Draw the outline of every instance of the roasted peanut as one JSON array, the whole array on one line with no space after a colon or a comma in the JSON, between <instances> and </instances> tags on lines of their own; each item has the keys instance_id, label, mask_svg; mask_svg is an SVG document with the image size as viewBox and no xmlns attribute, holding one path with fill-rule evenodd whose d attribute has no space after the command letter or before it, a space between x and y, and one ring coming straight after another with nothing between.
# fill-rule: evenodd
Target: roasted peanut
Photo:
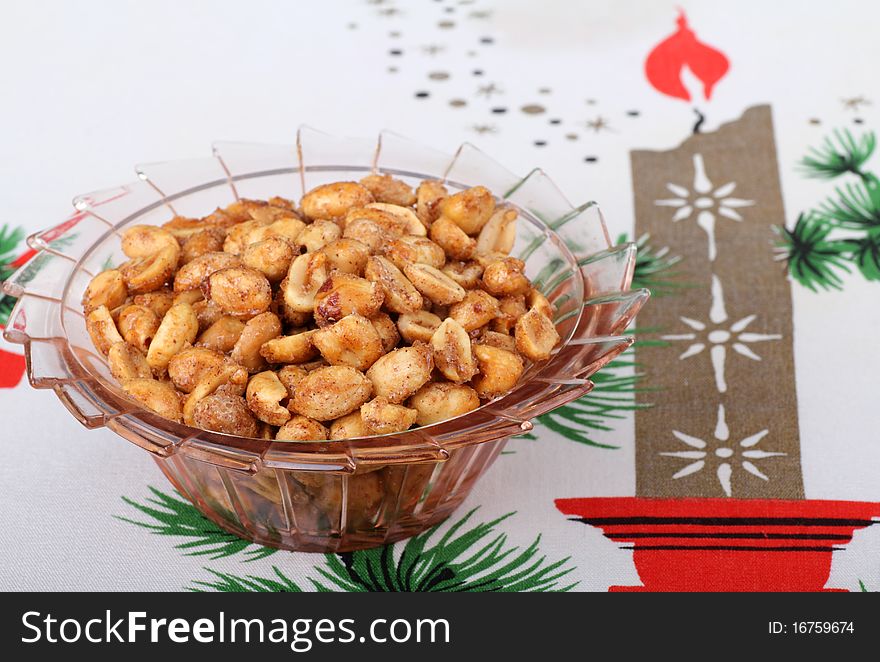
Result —
<instances>
[{"instance_id":1,"label":"roasted peanut","mask_svg":"<svg viewBox=\"0 0 880 662\"><path fill-rule=\"evenodd\" d=\"M343 233L343 238L355 240L368 247L370 253L378 253L382 251L391 237L389 234L373 221L363 218L360 218L346 223L345 229Z\"/></svg>"},{"instance_id":2,"label":"roasted peanut","mask_svg":"<svg viewBox=\"0 0 880 662\"><path fill-rule=\"evenodd\" d=\"M262 273L270 283L280 282L286 275L290 265L297 252L294 248L286 239L279 237L270 237L270 238L250 244L246 247L241 255L241 261L243 265Z\"/></svg>"},{"instance_id":3,"label":"roasted peanut","mask_svg":"<svg viewBox=\"0 0 880 662\"><path fill-rule=\"evenodd\" d=\"M174 293L169 289L164 289L135 295L133 299L133 304L144 306L151 309L155 313L160 320L163 317L174 303Z\"/></svg>"},{"instance_id":4,"label":"roasted peanut","mask_svg":"<svg viewBox=\"0 0 880 662\"><path fill-rule=\"evenodd\" d=\"M285 424L291 417L291 412L279 403L288 398L288 392L274 371L264 371L251 377L248 383L246 393L246 401L249 408L259 420L271 425L280 426Z\"/></svg>"},{"instance_id":5,"label":"roasted peanut","mask_svg":"<svg viewBox=\"0 0 880 662\"><path fill-rule=\"evenodd\" d=\"M159 227L150 225L136 225L125 229L122 233L121 249L128 258L142 258L154 255L163 249L171 247L179 251L179 244L173 234Z\"/></svg>"},{"instance_id":6,"label":"roasted peanut","mask_svg":"<svg viewBox=\"0 0 880 662\"><path fill-rule=\"evenodd\" d=\"M405 235L398 237L394 237L388 240L384 246L384 255L402 271L407 264L414 263L422 263L437 268L443 267L446 261L445 254L441 247L429 239L422 236Z\"/></svg>"},{"instance_id":7,"label":"roasted peanut","mask_svg":"<svg viewBox=\"0 0 880 662\"><path fill-rule=\"evenodd\" d=\"M270 204L253 208L247 211L250 218L259 222L264 225L268 225L279 220L290 218L298 219L298 217L292 208L285 208Z\"/></svg>"},{"instance_id":8,"label":"roasted peanut","mask_svg":"<svg viewBox=\"0 0 880 662\"><path fill-rule=\"evenodd\" d=\"M516 352L516 342L514 337L505 333L488 330L483 330L481 334L476 338L475 343L488 345L512 352Z\"/></svg>"},{"instance_id":9,"label":"roasted peanut","mask_svg":"<svg viewBox=\"0 0 880 662\"><path fill-rule=\"evenodd\" d=\"M473 378L471 384L480 397L491 398L502 394L510 390L514 387L524 371L524 367L521 359L517 354L490 345L479 344L472 346L479 365L479 374Z\"/></svg>"},{"instance_id":10,"label":"roasted peanut","mask_svg":"<svg viewBox=\"0 0 880 662\"><path fill-rule=\"evenodd\" d=\"M476 254L500 253L507 256L513 249L515 241L517 212L509 207L503 206L498 208L483 227L478 236L475 250Z\"/></svg>"},{"instance_id":11,"label":"roasted peanut","mask_svg":"<svg viewBox=\"0 0 880 662\"><path fill-rule=\"evenodd\" d=\"M297 244L305 247L308 252L316 252L328 244L342 237L342 231L338 225L331 221L317 220L303 229L298 236L297 240Z\"/></svg>"},{"instance_id":12,"label":"roasted peanut","mask_svg":"<svg viewBox=\"0 0 880 662\"><path fill-rule=\"evenodd\" d=\"M288 328L296 328L305 327L313 323L313 314L310 312L298 312L293 310L285 303L283 286L287 283L283 280L273 299L273 303L270 307L270 311L276 314Z\"/></svg>"},{"instance_id":13,"label":"roasted peanut","mask_svg":"<svg viewBox=\"0 0 880 662\"><path fill-rule=\"evenodd\" d=\"M148 378L136 378L122 381L122 387L125 392L148 409L165 418L177 422L181 422L182 414L180 396L171 384Z\"/></svg>"},{"instance_id":14,"label":"roasted peanut","mask_svg":"<svg viewBox=\"0 0 880 662\"><path fill-rule=\"evenodd\" d=\"M187 263L200 256L209 253L222 251L225 237L225 233L221 228L210 227L192 234L182 243L180 259L181 263Z\"/></svg>"},{"instance_id":15,"label":"roasted peanut","mask_svg":"<svg viewBox=\"0 0 880 662\"><path fill-rule=\"evenodd\" d=\"M102 354L107 355L111 346L119 342L124 342L109 311L105 305L101 305L96 308L86 316L86 327L94 345Z\"/></svg>"},{"instance_id":16,"label":"roasted peanut","mask_svg":"<svg viewBox=\"0 0 880 662\"><path fill-rule=\"evenodd\" d=\"M402 224L404 234L424 237L427 233L426 227L419 219L415 212L407 207L380 202L376 202L366 206L365 209L376 209L394 217Z\"/></svg>"},{"instance_id":17,"label":"roasted peanut","mask_svg":"<svg viewBox=\"0 0 880 662\"><path fill-rule=\"evenodd\" d=\"M204 219L196 219L178 216L176 216L161 226L163 230L170 232L176 238L181 241L207 228L212 227L222 228L226 227L221 223L208 224ZM230 220L229 225L233 224Z\"/></svg>"},{"instance_id":18,"label":"roasted peanut","mask_svg":"<svg viewBox=\"0 0 880 662\"><path fill-rule=\"evenodd\" d=\"M427 180L420 183L417 189L417 196L416 209L418 217L426 227L430 227L439 215L439 205L446 196L448 192L442 182L434 180Z\"/></svg>"},{"instance_id":19,"label":"roasted peanut","mask_svg":"<svg viewBox=\"0 0 880 662\"><path fill-rule=\"evenodd\" d=\"M313 419L304 416L296 415L279 428L275 436L275 440L286 441L323 441L328 439L329 432L326 427L319 422Z\"/></svg>"},{"instance_id":20,"label":"roasted peanut","mask_svg":"<svg viewBox=\"0 0 880 662\"><path fill-rule=\"evenodd\" d=\"M175 294L172 301L172 305L179 303L186 303L193 305L198 302L205 300L201 291L197 290L188 290Z\"/></svg>"},{"instance_id":21,"label":"roasted peanut","mask_svg":"<svg viewBox=\"0 0 880 662\"><path fill-rule=\"evenodd\" d=\"M174 278L174 292L180 292L200 289L204 280L217 271L227 268L240 266L241 262L238 256L223 252L209 252L193 259L180 268Z\"/></svg>"},{"instance_id":22,"label":"roasted peanut","mask_svg":"<svg viewBox=\"0 0 880 662\"><path fill-rule=\"evenodd\" d=\"M244 250L252 241L251 236L266 225L260 221L251 219L233 226L228 232L224 241L223 247L223 251L229 254L237 255L241 254Z\"/></svg>"},{"instance_id":23,"label":"roasted peanut","mask_svg":"<svg viewBox=\"0 0 880 662\"><path fill-rule=\"evenodd\" d=\"M398 313L414 312L421 309L423 301L421 295L403 273L386 258L379 256L370 256L365 269L365 277L372 282L380 284L384 293L384 304L388 310Z\"/></svg>"},{"instance_id":24,"label":"roasted peanut","mask_svg":"<svg viewBox=\"0 0 880 662\"><path fill-rule=\"evenodd\" d=\"M321 327L337 322L346 316L354 313L367 317L377 314L385 298L385 294L381 285L366 279L339 272L331 274L316 294L314 311L315 321Z\"/></svg>"},{"instance_id":25,"label":"roasted peanut","mask_svg":"<svg viewBox=\"0 0 880 662\"><path fill-rule=\"evenodd\" d=\"M533 361L541 361L549 358L553 349L561 338L551 320L533 307L516 322L515 331L516 347L520 354Z\"/></svg>"},{"instance_id":26,"label":"roasted peanut","mask_svg":"<svg viewBox=\"0 0 880 662\"><path fill-rule=\"evenodd\" d=\"M508 296L524 294L531 288L531 284L524 274L525 264L522 260L509 257L490 264L485 268L482 278L484 289L494 296Z\"/></svg>"},{"instance_id":27,"label":"roasted peanut","mask_svg":"<svg viewBox=\"0 0 880 662\"><path fill-rule=\"evenodd\" d=\"M368 369L383 353L382 342L375 328L367 318L357 314L352 314L331 325L315 331L311 338L312 343L331 365L348 365L362 371Z\"/></svg>"},{"instance_id":28,"label":"roasted peanut","mask_svg":"<svg viewBox=\"0 0 880 662\"><path fill-rule=\"evenodd\" d=\"M306 225L302 220L294 216L279 219L268 225L254 231L249 237L250 240L256 240L260 241L265 240L271 237L279 237L287 240L294 246L299 246L297 242L300 234Z\"/></svg>"},{"instance_id":29,"label":"roasted peanut","mask_svg":"<svg viewBox=\"0 0 880 662\"><path fill-rule=\"evenodd\" d=\"M327 256L322 253L306 254L297 257L292 261L286 278L282 283L283 298L285 305L295 312L312 312L315 304L315 295L327 279L329 275Z\"/></svg>"},{"instance_id":30,"label":"roasted peanut","mask_svg":"<svg viewBox=\"0 0 880 662\"><path fill-rule=\"evenodd\" d=\"M309 218L316 219L330 220L342 217L352 208L362 207L374 201L373 196L367 188L360 184L353 182L334 182L316 187L305 194L301 201L302 212Z\"/></svg>"},{"instance_id":31,"label":"roasted peanut","mask_svg":"<svg viewBox=\"0 0 880 662\"><path fill-rule=\"evenodd\" d=\"M231 352L241 336L245 327L245 323L233 317L227 316L222 316L200 335L197 340L197 345L221 352Z\"/></svg>"},{"instance_id":32,"label":"roasted peanut","mask_svg":"<svg viewBox=\"0 0 880 662\"><path fill-rule=\"evenodd\" d=\"M375 225L388 236L399 236L408 233L408 220L396 214L380 209L375 208L371 206L352 209L346 214L345 221L345 227L352 225L364 220L369 221Z\"/></svg>"},{"instance_id":33,"label":"roasted peanut","mask_svg":"<svg viewBox=\"0 0 880 662\"><path fill-rule=\"evenodd\" d=\"M269 311L254 317L247 322L233 348L230 356L235 361L243 366L250 372L256 372L262 370L266 363L261 353L261 348L269 341L281 335L282 329L281 323L277 316Z\"/></svg>"},{"instance_id":34,"label":"roasted peanut","mask_svg":"<svg viewBox=\"0 0 880 662\"><path fill-rule=\"evenodd\" d=\"M270 206L284 209L294 211L296 206L294 202L286 198L279 196L272 196L267 201Z\"/></svg>"},{"instance_id":35,"label":"roasted peanut","mask_svg":"<svg viewBox=\"0 0 880 662\"><path fill-rule=\"evenodd\" d=\"M191 303L193 309L197 316L200 332L203 332L209 328L221 318L225 316L222 310L215 302L206 300L202 299Z\"/></svg>"},{"instance_id":36,"label":"roasted peanut","mask_svg":"<svg viewBox=\"0 0 880 662\"><path fill-rule=\"evenodd\" d=\"M108 363L112 376L122 383L124 380L140 378L147 379L151 378L152 374L144 354L134 347L125 342L117 342L112 345L108 352Z\"/></svg>"},{"instance_id":37,"label":"roasted peanut","mask_svg":"<svg viewBox=\"0 0 880 662\"><path fill-rule=\"evenodd\" d=\"M468 332L475 330L487 324L499 314L499 305L496 299L482 290L472 290L467 292L463 300L451 306L449 312L449 316L459 323Z\"/></svg>"},{"instance_id":38,"label":"roasted peanut","mask_svg":"<svg viewBox=\"0 0 880 662\"><path fill-rule=\"evenodd\" d=\"M484 186L476 186L447 197L439 204L440 217L445 217L452 221L468 235L474 235L478 233L490 218L495 208L495 200L491 193Z\"/></svg>"},{"instance_id":39,"label":"roasted peanut","mask_svg":"<svg viewBox=\"0 0 880 662\"><path fill-rule=\"evenodd\" d=\"M312 330L272 339L265 342L259 350L262 357L271 364L299 364L309 361L318 355L318 350L312 343L316 331Z\"/></svg>"},{"instance_id":40,"label":"roasted peanut","mask_svg":"<svg viewBox=\"0 0 880 662\"><path fill-rule=\"evenodd\" d=\"M387 174L382 175L376 174L371 174L361 179L360 184L367 188L371 193L376 201L382 203L389 203L409 207L416 203L416 196L411 186L400 180L394 178Z\"/></svg>"},{"instance_id":41,"label":"roasted peanut","mask_svg":"<svg viewBox=\"0 0 880 662\"><path fill-rule=\"evenodd\" d=\"M322 248L321 252L327 256L329 267L338 271L357 276L362 276L371 251L368 246L354 239L341 238L331 242Z\"/></svg>"},{"instance_id":42,"label":"roasted peanut","mask_svg":"<svg viewBox=\"0 0 880 662\"><path fill-rule=\"evenodd\" d=\"M383 353L387 353L397 346L400 338L397 328L394 322L386 313L381 312L371 318L371 322L378 334L382 343Z\"/></svg>"},{"instance_id":43,"label":"roasted peanut","mask_svg":"<svg viewBox=\"0 0 880 662\"><path fill-rule=\"evenodd\" d=\"M84 309L87 314L96 308L103 305L112 310L122 305L128 297L128 290L124 279L118 270L110 269L97 274L90 282L83 298Z\"/></svg>"},{"instance_id":44,"label":"roasted peanut","mask_svg":"<svg viewBox=\"0 0 880 662\"><path fill-rule=\"evenodd\" d=\"M248 199L240 199L228 205L223 209L224 213L233 218L239 223L246 221L254 216L251 216L255 211L268 206L267 201Z\"/></svg>"},{"instance_id":45,"label":"roasted peanut","mask_svg":"<svg viewBox=\"0 0 880 662\"><path fill-rule=\"evenodd\" d=\"M297 383L309 373L304 367L297 365L285 365L277 373L278 378L288 391L288 397L292 397Z\"/></svg>"},{"instance_id":46,"label":"roasted peanut","mask_svg":"<svg viewBox=\"0 0 880 662\"><path fill-rule=\"evenodd\" d=\"M154 373L159 374L165 371L172 357L179 352L188 344L194 342L198 333L198 321L196 315L188 303L179 303L172 306L162 320L150 344L147 354L147 361Z\"/></svg>"},{"instance_id":47,"label":"roasted peanut","mask_svg":"<svg viewBox=\"0 0 880 662\"><path fill-rule=\"evenodd\" d=\"M216 393L207 396L199 401L195 406L193 414L193 424L197 427L212 431L245 437L255 437L259 430L257 421L248 408L243 397L224 393Z\"/></svg>"},{"instance_id":48,"label":"roasted peanut","mask_svg":"<svg viewBox=\"0 0 880 662\"><path fill-rule=\"evenodd\" d=\"M230 360L225 360L220 364L204 371L184 401L183 406L183 421L189 425L195 425L195 414L198 404L204 399L213 394L239 396L244 394L248 378L248 373L243 367Z\"/></svg>"},{"instance_id":49,"label":"roasted peanut","mask_svg":"<svg viewBox=\"0 0 880 662\"><path fill-rule=\"evenodd\" d=\"M289 408L299 414L321 421L326 421L338 418L353 411L369 399L372 389L371 381L357 370L348 366L330 366L317 369L311 372L297 384Z\"/></svg>"},{"instance_id":50,"label":"roasted peanut","mask_svg":"<svg viewBox=\"0 0 880 662\"><path fill-rule=\"evenodd\" d=\"M459 416L480 407L480 400L476 391L469 386L444 382L433 382L427 384L411 397L408 404L417 412L416 423L421 426L428 425Z\"/></svg>"},{"instance_id":51,"label":"roasted peanut","mask_svg":"<svg viewBox=\"0 0 880 662\"><path fill-rule=\"evenodd\" d=\"M188 347L172 357L167 366L168 375L175 387L185 393L190 393L196 385L204 376L224 363L225 357L222 353L202 347Z\"/></svg>"},{"instance_id":52,"label":"roasted peanut","mask_svg":"<svg viewBox=\"0 0 880 662\"><path fill-rule=\"evenodd\" d=\"M530 309L534 309L541 313L549 319L554 319L554 310L553 306L546 297L535 288L531 288L529 292L526 296L526 303Z\"/></svg>"},{"instance_id":53,"label":"roasted peanut","mask_svg":"<svg viewBox=\"0 0 880 662\"><path fill-rule=\"evenodd\" d=\"M376 395L386 397L391 403L400 403L415 392L430 379L433 363L433 354L429 345L419 343L409 347L404 347L393 351L383 356L375 362L366 374L371 382Z\"/></svg>"},{"instance_id":54,"label":"roasted peanut","mask_svg":"<svg viewBox=\"0 0 880 662\"><path fill-rule=\"evenodd\" d=\"M272 294L271 287L265 276L261 272L245 267L230 267L213 272L201 286L206 298L214 301L225 312L230 315L242 317L251 317L264 312L268 309L272 301Z\"/></svg>"},{"instance_id":55,"label":"roasted peanut","mask_svg":"<svg viewBox=\"0 0 880 662\"><path fill-rule=\"evenodd\" d=\"M333 421L330 427L330 434L329 438L333 440L353 438L369 436L371 434L368 430L361 416L360 410L356 410Z\"/></svg>"},{"instance_id":56,"label":"roasted peanut","mask_svg":"<svg viewBox=\"0 0 880 662\"><path fill-rule=\"evenodd\" d=\"M474 289L479 285L483 270L482 265L475 261L462 262L461 260L455 262L447 263L442 269L443 273L445 274L465 289Z\"/></svg>"},{"instance_id":57,"label":"roasted peanut","mask_svg":"<svg viewBox=\"0 0 880 662\"><path fill-rule=\"evenodd\" d=\"M398 404L392 404L385 398L380 396L362 405L360 409L361 416L365 426L370 434L387 434L407 430L415 423L417 416L417 411Z\"/></svg>"},{"instance_id":58,"label":"roasted peanut","mask_svg":"<svg viewBox=\"0 0 880 662\"><path fill-rule=\"evenodd\" d=\"M155 334L159 327L160 321L157 315L149 308L137 305L130 305L123 308L120 312L116 322L119 332L126 342L143 352L146 352Z\"/></svg>"},{"instance_id":59,"label":"roasted peanut","mask_svg":"<svg viewBox=\"0 0 880 662\"><path fill-rule=\"evenodd\" d=\"M445 216L440 216L431 226L429 233L430 238L444 249L448 256L456 260L468 260L474 255L477 241L470 237L455 223Z\"/></svg>"},{"instance_id":60,"label":"roasted peanut","mask_svg":"<svg viewBox=\"0 0 880 662\"><path fill-rule=\"evenodd\" d=\"M508 335L514 327L518 319L526 313L525 298L521 295L516 296L507 296L499 298L499 313L497 317L490 322L491 330Z\"/></svg>"},{"instance_id":61,"label":"roasted peanut","mask_svg":"<svg viewBox=\"0 0 880 662\"><path fill-rule=\"evenodd\" d=\"M431 337L431 346L433 350L434 365L446 378L453 382L460 383L470 380L477 371L477 365L473 355L471 341L468 334L462 326L452 318L447 318L440 325Z\"/></svg>"},{"instance_id":62,"label":"roasted peanut","mask_svg":"<svg viewBox=\"0 0 880 662\"><path fill-rule=\"evenodd\" d=\"M152 255L133 258L120 266L119 270L131 294L137 294L157 290L170 281L178 262L180 250L175 241L175 245L164 246Z\"/></svg>"},{"instance_id":63,"label":"roasted peanut","mask_svg":"<svg viewBox=\"0 0 880 662\"><path fill-rule=\"evenodd\" d=\"M404 274L418 291L434 303L441 305L447 305L459 302L464 299L466 292L459 284L436 268L426 264L415 263L404 266Z\"/></svg>"},{"instance_id":64,"label":"roasted peanut","mask_svg":"<svg viewBox=\"0 0 880 662\"><path fill-rule=\"evenodd\" d=\"M397 326L401 335L407 342L412 343L416 341L429 342L437 328L441 325L442 319L433 313L425 311L419 311L414 313L405 313L400 315L397 321Z\"/></svg>"}]
</instances>

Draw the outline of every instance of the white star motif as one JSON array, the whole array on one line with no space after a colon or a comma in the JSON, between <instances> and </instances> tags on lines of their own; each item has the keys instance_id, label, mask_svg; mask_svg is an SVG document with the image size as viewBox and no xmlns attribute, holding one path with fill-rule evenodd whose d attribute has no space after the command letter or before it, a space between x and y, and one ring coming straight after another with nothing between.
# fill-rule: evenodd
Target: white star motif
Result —
<instances>
[{"instance_id":1,"label":"white star motif","mask_svg":"<svg viewBox=\"0 0 880 662\"><path fill-rule=\"evenodd\" d=\"M732 496L732 487L731 480L734 464L738 461L743 470L765 481L769 481L769 477L758 468L753 461L772 457L785 456L787 453L764 451L753 448L769 433L768 429L764 429L741 440L733 447L728 443L730 435L725 419L724 405L719 404L716 425L713 435L717 443L712 443L717 447L710 451L708 441L672 429L673 436L694 450L659 452L661 456L693 460L673 475L672 479L677 480L700 471L716 458L721 460L716 469L716 475L726 496Z\"/></svg>"},{"instance_id":2,"label":"white star motif","mask_svg":"<svg viewBox=\"0 0 880 662\"><path fill-rule=\"evenodd\" d=\"M690 218L693 213L697 212L697 223L708 235L708 255L710 261L714 261L717 254L714 231L716 215L740 222L744 219L735 209L754 205L754 201L737 198L728 197L736 188L736 182L729 182L715 189L707 176L702 155L695 153L693 157L694 171L692 190L678 184L667 183L667 189L678 197L667 199L656 200L654 205L677 208L671 219L676 222Z\"/></svg>"},{"instance_id":3,"label":"white star motif","mask_svg":"<svg viewBox=\"0 0 880 662\"><path fill-rule=\"evenodd\" d=\"M660 336L664 340L692 342L678 358L682 360L698 355L710 346L709 352L713 369L716 386L720 394L727 391L725 372L728 344L736 353L758 362L762 358L749 347L751 343L782 339L781 334L764 334L747 332L746 328L758 317L753 313L728 325L728 316L725 306L721 283L717 276L713 274L711 291L712 301L709 313L709 323L682 316L680 320L691 332L679 334L672 334Z\"/></svg>"}]
</instances>

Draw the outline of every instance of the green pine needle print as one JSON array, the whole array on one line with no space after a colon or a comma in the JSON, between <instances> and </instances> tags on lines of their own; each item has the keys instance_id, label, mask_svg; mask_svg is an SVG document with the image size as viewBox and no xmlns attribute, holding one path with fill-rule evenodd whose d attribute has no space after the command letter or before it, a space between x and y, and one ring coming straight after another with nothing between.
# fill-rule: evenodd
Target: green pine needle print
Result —
<instances>
[{"instance_id":1,"label":"green pine needle print","mask_svg":"<svg viewBox=\"0 0 880 662\"><path fill-rule=\"evenodd\" d=\"M876 148L875 133L869 132L856 139L849 130L843 130L826 139L822 146L813 150L799 163L806 176L830 180L852 174L858 178L835 187L834 194L813 208L800 214L793 228L777 227L779 258L785 260L789 273L795 281L813 291L843 289L845 274L857 273L869 281L880 281L880 179L864 167Z\"/></svg>"},{"instance_id":2,"label":"green pine needle print","mask_svg":"<svg viewBox=\"0 0 880 662\"><path fill-rule=\"evenodd\" d=\"M695 286L693 284L681 281L682 273L675 269L681 261L681 256L671 254L669 247L656 248L650 243L650 234L644 234L636 240L637 255L631 287L633 289L646 289L650 290L652 297L663 297L676 294L679 289ZM625 233L618 237L617 244L629 241Z\"/></svg>"},{"instance_id":3,"label":"green pine needle print","mask_svg":"<svg viewBox=\"0 0 880 662\"><path fill-rule=\"evenodd\" d=\"M11 264L16 258L19 247L26 234L22 227L11 228L4 225L0 230L0 283L8 279L16 270ZM0 294L0 326L5 326L16 300L9 296Z\"/></svg>"},{"instance_id":4,"label":"green pine needle print","mask_svg":"<svg viewBox=\"0 0 880 662\"><path fill-rule=\"evenodd\" d=\"M568 564L570 556L550 563L539 551L540 535L525 549L509 545L505 534L497 532L497 526L515 514L510 513L486 523L472 524L471 520L477 509L473 509L439 535L441 524L404 542L373 549L340 554L327 554L308 579L315 591L391 592L425 592L429 591L470 592L490 591L559 592L572 590L577 583L564 583L563 578L575 569ZM250 543L226 532L200 514L192 504L150 486L151 496L142 504L123 496L123 501L148 517L151 521L141 521L124 517L116 518L149 530L156 534L187 539L174 546L190 555L210 555L213 560L243 554L247 563L283 551ZM230 592L302 592L302 588L285 575L279 567L273 565L271 577L252 574L239 575L205 568L212 576L209 580L194 580L188 590Z\"/></svg>"},{"instance_id":5,"label":"green pine needle print","mask_svg":"<svg viewBox=\"0 0 880 662\"><path fill-rule=\"evenodd\" d=\"M117 519L142 527L160 535L186 538L186 540L174 546L178 549L186 550L187 555L195 556L202 555L215 559L231 556L243 552L247 560L254 560L264 558L278 551L274 548L256 545L223 530L205 517L188 501L170 496L151 486L152 497L148 497L145 505L123 496L123 501L151 519L150 521L136 520L125 517L117 517Z\"/></svg>"}]
</instances>

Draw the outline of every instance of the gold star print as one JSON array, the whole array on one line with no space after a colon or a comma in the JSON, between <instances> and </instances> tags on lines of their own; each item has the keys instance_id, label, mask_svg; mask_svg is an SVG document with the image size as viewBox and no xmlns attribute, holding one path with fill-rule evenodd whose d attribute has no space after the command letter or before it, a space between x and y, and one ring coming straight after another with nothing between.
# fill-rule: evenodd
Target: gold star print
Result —
<instances>
[{"instance_id":1,"label":"gold star print","mask_svg":"<svg viewBox=\"0 0 880 662\"><path fill-rule=\"evenodd\" d=\"M496 133L497 131L496 127L492 125L482 124L477 124L472 126L472 130L479 134Z\"/></svg>"},{"instance_id":2,"label":"gold star print","mask_svg":"<svg viewBox=\"0 0 880 662\"><path fill-rule=\"evenodd\" d=\"M477 94L485 96L488 100L494 94L501 94L503 91L494 83L489 83L489 84L481 86L477 89Z\"/></svg>"},{"instance_id":3,"label":"gold star print","mask_svg":"<svg viewBox=\"0 0 880 662\"><path fill-rule=\"evenodd\" d=\"M444 46L437 44L429 44L422 47L422 51L426 54L433 56L445 50Z\"/></svg>"},{"instance_id":4,"label":"gold star print","mask_svg":"<svg viewBox=\"0 0 880 662\"><path fill-rule=\"evenodd\" d=\"M585 123L586 128L593 130L596 134L604 130L610 130L610 126L609 122L605 118L601 116L597 116L595 119L589 120Z\"/></svg>"},{"instance_id":5,"label":"gold star print","mask_svg":"<svg viewBox=\"0 0 880 662\"><path fill-rule=\"evenodd\" d=\"M849 110L858 111L863 106L868 106L872 104L868 99L861 95L859 96L841 99L843 105L845 110Z\"/></svg>"}]
</instances>

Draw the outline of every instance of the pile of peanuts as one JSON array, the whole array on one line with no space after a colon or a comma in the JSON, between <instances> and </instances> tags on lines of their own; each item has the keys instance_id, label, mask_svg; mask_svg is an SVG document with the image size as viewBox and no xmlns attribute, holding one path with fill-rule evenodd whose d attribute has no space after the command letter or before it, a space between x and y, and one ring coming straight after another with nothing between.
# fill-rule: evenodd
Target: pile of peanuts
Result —
<instances>
[{"instance_id":1,"label":"pile of peanuts","mask_svg":"<svg viewBox=\"0 0 880 662\"><path fill-rule=\"evenodd\" d=\"M481 185L451 195L441 181L422 181L416 189L387 175L370 174L358 182L337 182L318 186L304 195L298 209L287 199L240 200L199 219L176 217L161 226L135 225L122 232L122 249L129 261L96 275L82 298L87 327L96 348L107 357L111 372L128 395L162 417L203 429L248 437L297 441L351 438L398 432L459 416L514 388L528 363L547 360L559 340L550 303L526 278L523 261L509 256L514 244L517 211L496 201Z\"/></svg>"}]
</instances>

